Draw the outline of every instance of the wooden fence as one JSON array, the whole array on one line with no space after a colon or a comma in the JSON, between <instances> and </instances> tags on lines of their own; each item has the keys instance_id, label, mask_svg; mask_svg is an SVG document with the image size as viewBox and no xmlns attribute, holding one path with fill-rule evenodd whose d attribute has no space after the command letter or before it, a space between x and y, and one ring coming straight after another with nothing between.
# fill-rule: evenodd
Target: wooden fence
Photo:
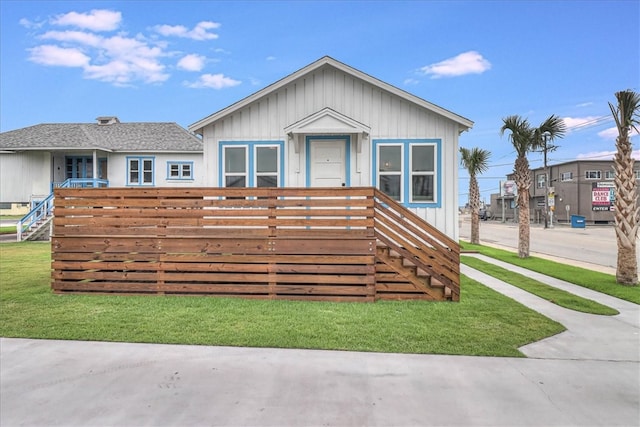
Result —
<instances>
[{"instance_id":1,"label":"wooden fence","mask_svg":"<svg viewBox=\"0 0 640 427\"><path fill-rule=\"evenodd\" d=\"M387 200L378 198L379 192L372 188L241 188L148 188L98 188L92 189L55 189L52 246L52 289L57 292L80 292L153 294L206 294L265 298L310 299L341 301L373 301L379 298L459 299L459 248L435 247L432 242L417 250L411 240L397 241L398 225L388 225L393 231L379 234L376 230L376 217L385 217L376 211L388 211ZM413 284L401 259L409 257L418 260L413 272L423 271L425 277ZM397 277L377 289L376 284L384 265L397 264L390 273ZM381 243L393 250L393 256L388 248L386 262L378 255ZM425 292L435 274L437 278L436 291ZM382 218L385 223L396 223L398 218ZM401 232L402 239L415 234ZM445 252L452 256L445 260L440 259Z\"/></svg>"}]
</instances>

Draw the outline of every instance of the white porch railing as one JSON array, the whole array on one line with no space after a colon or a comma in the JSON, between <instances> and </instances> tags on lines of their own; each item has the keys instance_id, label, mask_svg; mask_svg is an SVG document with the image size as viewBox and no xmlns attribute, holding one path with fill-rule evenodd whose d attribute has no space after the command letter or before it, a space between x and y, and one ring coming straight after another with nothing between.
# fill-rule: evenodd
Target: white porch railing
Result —
<instances>
[{"instance_id":1,"label":"white porch railing","mask_svg":"<svg viewBox=\"0 0 640 427\"><path fill-rule=\"evenodd\" d=\"M53 189L50 194L43 200L36 205L29 213L19 220L16 226L17 241L21 241L28 237L33 232L37 229L39 224L43 224L53 215L54 199ZM108 187L108 180L100 179L78 178L71 178L62 182L52 183L52 188L89 188Z\"/></svg>"}]
</instances>

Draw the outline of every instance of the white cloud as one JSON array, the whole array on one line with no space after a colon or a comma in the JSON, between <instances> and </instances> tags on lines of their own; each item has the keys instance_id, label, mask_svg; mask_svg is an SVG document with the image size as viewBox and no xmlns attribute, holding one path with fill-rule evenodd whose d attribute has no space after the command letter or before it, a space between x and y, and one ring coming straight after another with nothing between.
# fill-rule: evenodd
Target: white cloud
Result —
<instances>
[{"instance_id":1,"label":"white cloud","mask_svg":"<svg viewBox=\"0 0 640 427\"><path fill-rule=\"evenodd\" d=\"M141 81L145 83L155 83L165 81L170 75L164 72L166 66L161 63L161 58L165 56L163 49L158 46L151 45L146 41L120 35L106 38L90 32L76 31L47 31L40 38L61 42L66 46L44 45L30 49L30 60L43 65L52 66L58 66L79 67L83 69L85 78L103 81L118 85L129 85L136 81ZM66 45L76 45L68 47Z\"/></svg>"},{"instance_id":2,"label":"white cloud","mask_svg":"<svg viewBox=\"0 0 640 427\"><path fill-rule=\"evenodd\" d=\"M84 67L88 65L90 61L90 57L84 54L81 50L74 48L65 48L53 45L42 45L29 49L30 55L29 60L42 65L53 66L76 67Z\"/></svg>"},{"instance_id":3,"label":"white cloud","mask_svg":"<svg viewBox=\"0 0 640 427\"><path fill-rule=\"evenodd\" d=\"M267 56L266 59L266 61L272 61L276 60L276 57L274 56Z\"/></svg>"},{"instance_id":4,"label":"white cloud","mask_svg":"<svg viewBox=\"0 0 640 427\"><path fill-rule=\"evenodd\" d=\"M602 117L596 116L587 116L583 117L566 117L562 118L563 121L569 132L575 130L581 129L601 123Z\"/></svg>"},{"instance_id":5,"label":"white cloud","mask_svg":"<svg viewBox=\"0 0 640 427\"><path fill-rule=\"evenodd\" d=\"M205 74L200 76L199 80L193 83L187 83L187 86L193 88L206 88L221 89L236 86L242 82L231 78L227 77L222 74Z\"/></svg>"},{"instance_id":6,"label":"white cloud","mask_svg":"<svg viewBox=\"0 0 640 427\"><path fill-rule=\"evenodd\" d=\"M77 43L89 46L99 46L103 38L93 33L78 31L49 31L39 37L43 39L48 39L73 43Z\"/></svg>"},{"instance_id":7,"label":"white cloud","mask_svg":"<svg viewBox=\"0 0 640 427\"><path fill-rule=\"evenodd\" d=\"M122 21L122 12L110 10L96 9L86 13L72 12L58 15L39 24L24 17L20 22L25 28L36 31L32 36L38 44L27 50L29 61L45 66L75 67L82 70L84 78L102 81L118 86L129 86L139 83L160 83L170 78L168 61L174 61L179 58L175 68L188 71L201 72L209 61L216 61L200 54L186 54L168 50L168 39L157 34L148 35L139 33L132 37L123 31L115 33L103 33L120 28ZM220 26L219 22L201 21L192 28L163 25L152 28L162 35L188 38L194 40L209 40L219 38L215 31ZM189 86L196 87L223 88L237 85L242 83L220 74L206 74ZM216 52L227 52L216 48ZM71 27L61 29L60 25Z\"/></svg>"},{"instance_id":8,"label":"white cloud","mask_svg":"<svg viewBox=\"0 0 640 427\"><path fill-rule=\"evenodd\" d=\"M24 27L28 29L38 29L42 27L44 23L40 22L34 22L30 20L25 18L21 18L19 21L19 24Z\"/></svg>"},{"instance_id":9,"label":"white cloud","mask_svg":"<svg viewBox=\"0 0 640 427\"><path fill-rule=\"evenodd\" d=\"M598 136L602 138L607 140L611 140L615 141L619 134L617 127L612 127L599 132L598 131ZM640 135L635 129L631 128L630 135L631 139Z\"/></svg>"},{"instance_id":10,"label":"white cloud","mask_svg":"<svg viewBox=\"0 0 640 427\"><path fill-rule=\"evenodd\" d=\"M88 13L71 12L63 15L59 15L52 19L52 24L63 26L73 26L94 31L111 31L118 28L122 19L121 12L119 12L108 10L99 10L95 9Z\"/></svg>"},{"instance_id":11,"label":"white cloud","mask_svg":"<svg viewBox=\"0 0 640 427\"><path fill-rule=\"evenodd\" d=\"M195 40L208 40L217 39L219 36L215 33L209 32L209 30L214 30L220 27L221 24L208 21L201 21L193 29L189 30L187 27L180 25L173 26L169 25L159 25L154 27L155 31L164 36L172 36L192 39Z\"/></svg>"},{"instance_id":12,"label":"white cloud","mask_svg":"<svg viewBox=\"0 0 640 427\"><path fill-rule=\"evenodd\" d=\"M408 78L404 80L404 84L407 85L416 85L420 83L420 81L416 79L410 78Z\"/></svg>"},{"instance_id":13,"label":"white cloud","mask_svg":"<svg viewBox=\"0 0 640 427\"><path fill-rule=\"evenodd\" d=\"M578 154L576 158L579 159L583 159L590 160L588 159L599 160L597 159L604 160L612 160L616 153L615 149L611 151L606 151L590 152L586 153ZM631 154L632 158L636 159L640 159L640 149L634 150Z\"/></svg>"},{"instance_id":14,"label":"white cloud","mask_svg":"<svg viewBox=\"0 0 640 427\"><path fill-rule=\"evenodd\" d=\"M178 68L188 71L201 71L204 67L205 62L206 58L203 56L195 54L188 54L179 60L177 64Z\"/></svg>"},{"instance_id":15,"label":"white cloud","mask_svg":"<svg viewBox=\"0 0 640 427\"><path fill-rule=\"evenodd\" d=\"M577 107L585 107L590 106L594 104L593 102L583 102L585 103L581 103L577 104Z\"/></svg>"},{"instance_id":16,"label":"white cloud","mask_svg":"<svg viewBox=\"0 0 640 427\"><path fill-rule=\"evenodd\" d=\"M431 75L431 78L451 77L472 74L480 74L490 69L492 65L482 55L475 51L467 51L456 56L437 63L425 66L420 69L420 72L426 75Z\"/></svg>"}]
</instances>

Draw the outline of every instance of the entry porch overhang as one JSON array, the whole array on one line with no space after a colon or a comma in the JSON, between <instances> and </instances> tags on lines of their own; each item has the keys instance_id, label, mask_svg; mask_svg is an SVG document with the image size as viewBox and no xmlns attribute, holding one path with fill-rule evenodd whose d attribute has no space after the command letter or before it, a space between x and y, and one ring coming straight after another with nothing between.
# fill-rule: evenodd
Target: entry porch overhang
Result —
<instances>
[{"instance_id":1,"label":"entry porch overhang","mask_svg":"<svg viewBox=\"0 0 640 427\"><path fill-rule=\"evenodd\" d=\"M304 141L303 135L356 135L354 140L357 153L361 153L362 142L368 139L371 131L370 127L351 118L332 109L327 107L288 126L284 129L289 141L294 143L295 152L299 153Z\"/></svg>"}]
</instances>

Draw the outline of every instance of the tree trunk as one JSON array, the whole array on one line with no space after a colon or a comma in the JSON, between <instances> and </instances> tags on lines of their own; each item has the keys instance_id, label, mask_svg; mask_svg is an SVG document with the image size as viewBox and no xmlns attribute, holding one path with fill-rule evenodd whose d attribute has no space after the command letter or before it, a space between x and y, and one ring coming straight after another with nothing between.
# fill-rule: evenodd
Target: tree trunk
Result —
<instances>
[{"instance_id":1,"label":"tree trunk","mask_svg":"<svg viewBox=\"0 0 640 427\"><path fill-rule=\"evenodd\" d=\"M621 132L616 142L617 152L614 158L616 195L615 204L615 224L618 252L617 260L616 279L617 283L627 285L638 285L636 249L636 241L639 224L639 209L637 205L637 184L634 169L634 160L632 156L632 148L626 127Z\"/></svg>"},{"instance_id":2,"label":"tree trunk","mask_svg":"<svg viewBox=\"0 0 640 427\"><path fill-rule=\"evenodd\" d=\"M474 175L470 179L470 196L471 218L471 240L470 238L472 244L480 244L479 233L479 189L478 185L477 180Z\"/></svg>"},{"instance_id":3,"label":"tree trunk","mask_svg":"<svg viewBox=\"0 0 640 427\"><path fill-rule=\"evenodd\" d=\"M529 199L529 190L531 183L531 178L529 172L529 163L525 156L516 158L514 176L518 189L518 203L519 213L518 217L519 223L518 227L519 231L518 238L518 255L521 259L529 257L530 249L530 222Z\"/></svg>"}]
</instances>

